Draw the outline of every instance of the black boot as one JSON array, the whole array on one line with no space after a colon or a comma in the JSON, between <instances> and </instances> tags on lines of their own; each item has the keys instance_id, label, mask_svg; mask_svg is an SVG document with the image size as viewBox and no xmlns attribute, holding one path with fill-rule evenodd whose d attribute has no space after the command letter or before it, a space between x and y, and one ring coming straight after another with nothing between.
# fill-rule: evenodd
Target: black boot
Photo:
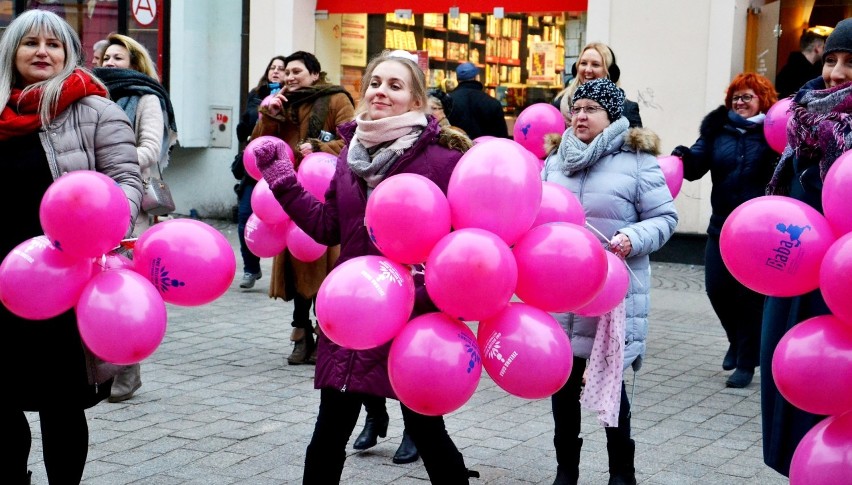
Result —
<instances>
[{"instance_id":1,"label":"black boot","mask_svg":"<svg viewBox=\"0 0 852 485\"><path fill-rule=\"evenodd\" d=\"M554 443L556 450L557 464L557 475L552 485L577 485L579 477L579 470L580 452L583 441L580 437L572 440L566 445L558 444L555 438Z\"/></svg>"},{"instance_id":2,"label":"black boot","mask_svg":"<svg viewBox=\"0 0 852 485\"><path fill-rule=\"evenodd\" d=\"M368 415L366 419L364 428L355 441L353 445L353 449L362 450L368 449L376 445L378 437L386 438L389 421L389 417L386 413L379 416L372 416Z\"/></svg>"},{"instance_id":3,"label":"black boot","mask_svg":"<svg viewBox=\"0 0 852 485\"><path fill-rule=\"evenodd\" d=\"M398 464L403 464L415 462L419 459L419 454L413 441L407 431L404 431L400 445L392 459L393 463Z\"/></svg>"},{"instance_id":4,"label":"black boot","mask_svg":"<svg viewBox=\"0 0 852 485\"><path fill-rule=\"evenodd\" d=\"M607 443L607 449L609 460L609 466L610 478L607 485L636 485L635 470L634 465L635 443L632 439L628 439L625 443Z\"/></svg>"}]
</instances>

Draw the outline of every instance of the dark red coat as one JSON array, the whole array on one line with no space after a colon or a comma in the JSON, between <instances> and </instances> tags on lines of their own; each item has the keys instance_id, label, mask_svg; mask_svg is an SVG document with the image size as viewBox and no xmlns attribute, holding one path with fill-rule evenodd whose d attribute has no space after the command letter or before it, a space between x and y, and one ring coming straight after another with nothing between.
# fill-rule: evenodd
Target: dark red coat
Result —
<instances>
[{"instance_id":1,"label":"dark red coat","mask_svg":"<svg viewBox=\"0 0 852 485\"><path fill-rule=\"evenodd\" d=\"M322 203L297 184L287 189L278 189L276 196L296 224L319 243L330 246L340 244L340 254L337 265L355 257L382 254L371 241L364 223L367 198L366 183L350 170L347 163L348 148L356 126L354 121L339 126L338 131L346 143L337 160L336 172L325 195L326 202ZM315 388L331 388L352 392L361 392L384 397L397 398L390 384L387 369L390 343L372 349L357 351L338 346L322 335L319 340L315 382ZM453 170L464 151L470 147L470 140L457 132L441 130L434 118L429 117L429 123L417 142L397 159L386 177L402 173L415 173L429 178L445 193ZM424 308L427 297L421 278L418 282L418 308Z\"/></svg>"}]
</instances>

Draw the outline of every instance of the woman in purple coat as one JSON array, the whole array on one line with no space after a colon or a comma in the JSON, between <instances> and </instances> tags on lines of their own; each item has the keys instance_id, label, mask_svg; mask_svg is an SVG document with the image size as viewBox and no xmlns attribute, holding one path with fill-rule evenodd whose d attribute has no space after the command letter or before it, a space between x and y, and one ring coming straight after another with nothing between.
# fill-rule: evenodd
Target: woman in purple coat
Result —
<instances>
[{"instance_id":1,"label":"woman in purple coat","mask_svg":"<svg viewBox=\"0 0 852 485\"><path fill-rule=\"evenodd\" d=\"M428 177L446 193L451 174L459 158L471 145L469 139L451 130L442 130L435 119L427 114L427 97L424 74L407 52L383 52L367 66L362 82L360 101L355 120L339 126L338 130L346 143L337 160L336 172L325 195L326 203L321 202L301 186L281 144L274 142L262 144L255 150L257 164L270 188L293 221L316 241L329 246L340 244L339 264L355 257L381 254L371 241L364 223L367 198L381 181L395 174L413 173ZM346 447L357 421L364 399L372 395L397 399L388 378L388 358L390 343L371 349L358 351L338 346L323 335L319 338L315 387L321 390L321 400L314 432L306 453L303 484L339 483L346 456ZM442 417L421 415L402 405L405 428L419 450L431 482L445 484L468 483L469 474L461 454L448 434ZM437 310L428 298L421 278L418 286L415 314Z\"/></svg>"}]
</instances>

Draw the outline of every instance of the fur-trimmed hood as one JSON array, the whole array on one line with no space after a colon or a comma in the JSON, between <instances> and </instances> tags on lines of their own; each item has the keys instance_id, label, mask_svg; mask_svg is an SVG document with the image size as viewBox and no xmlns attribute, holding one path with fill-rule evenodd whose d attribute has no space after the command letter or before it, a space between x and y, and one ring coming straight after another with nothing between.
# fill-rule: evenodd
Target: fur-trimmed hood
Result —
<instances>
[{"instance_id":1,"label":"fur-trimmed hood","mask_svg":"<svg viewBox=\"0 0 852 485\"><path fill-rule=\"evenodd\" d=\"M637 151L651 154L657 157L660 153L660 149L661 141L658 135L653 131L647 128L640 128L630 128L625 135L625 146L632 151ZM563 136L557 133L545 135L544 145L546 153L550 155L558 148Z\"/></svg>"},{"instance_id":2,"label":"fur-trimmed hood","mask_svg":"<svg viewBox=\"0 0 852 485\"><path fill-rule=\"evenodd\" d=\"M463 153L470 149L473 145L472 140L462 132L451 127L443 126L438 136L438 143L442 146L455 150L457 150Z\"/></svg>"}]
</instances>

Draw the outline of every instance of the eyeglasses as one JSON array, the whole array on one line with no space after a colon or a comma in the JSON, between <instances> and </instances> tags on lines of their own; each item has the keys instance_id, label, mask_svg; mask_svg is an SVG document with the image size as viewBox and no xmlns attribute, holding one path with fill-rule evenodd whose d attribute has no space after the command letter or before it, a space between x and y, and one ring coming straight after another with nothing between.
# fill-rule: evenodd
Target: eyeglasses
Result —
<instances>
[{"instance_id":1,"label":"eyeglasses","mask_svg":"<svg viewBox=\"0 0 852 485\"><path fill-rule=\"evenodd\" d=\"M736 96L732 96L732 103L737 103L735 102L741 101L745 103L749 103L750 102L757 97L757 96L749 94L745 94L745 95Z\"/></svg>"},{"instance_id":2,"label":"eyeglasses","mask_svg":"<svg viewBox=\"0 0 852 485\"><path fill-rule=\"evenodd\" d=\"M278 71L282 72L285 71L285 67L283 66L270 66L269 69L269 71Z\"/></svg>"},{"instance_id":3,"label":"eyeglasses","mask_svg":"<svg viewBox=\"0 0 852 485\"><path fill-rule=\"evenodd\" d=\"M577 106L570 108L569 112L572 116L577 114L583 112L590 116L600 112L604 112L605 108L598 106L592 106L578 107Z\"/></svg>"}]
</instances>

